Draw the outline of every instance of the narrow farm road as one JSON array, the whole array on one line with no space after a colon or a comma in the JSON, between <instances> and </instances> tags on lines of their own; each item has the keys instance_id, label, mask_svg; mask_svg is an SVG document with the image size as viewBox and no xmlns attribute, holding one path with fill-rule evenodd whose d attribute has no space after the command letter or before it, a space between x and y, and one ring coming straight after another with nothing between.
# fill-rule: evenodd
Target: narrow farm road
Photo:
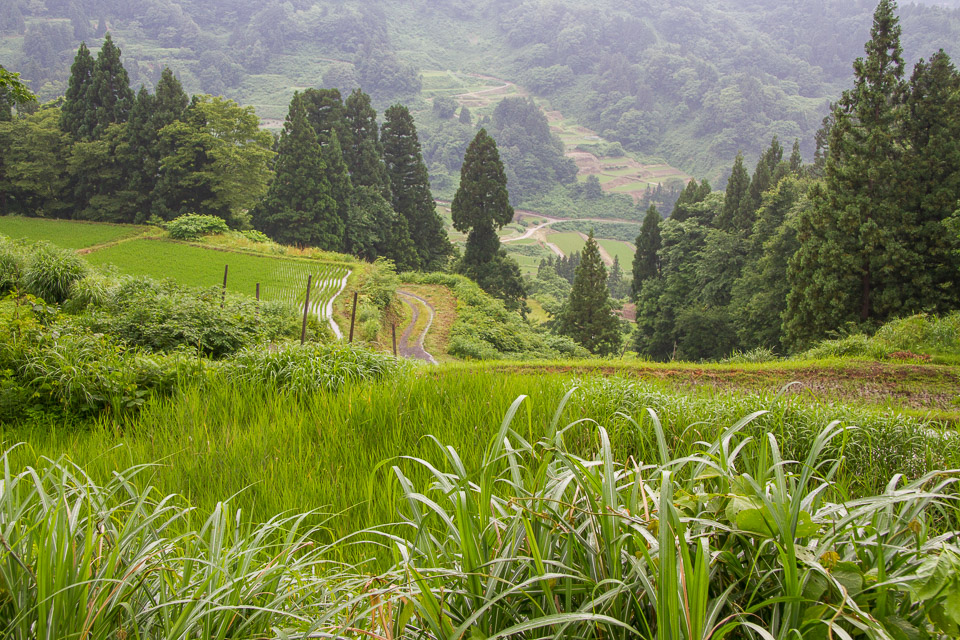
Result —
<instances>
[{"instance_id":1,"label":"narrow farm road","mask_svg":"<svg viewBox=\"0 0 960 640\"><path fill-rule=\"evenodd\" d=\"M399 356L423 360L432 364L437 364L435 358L424 349L424 340L434 320L435 311L431 304L425 299L412 293L398 290L397 294L411 310L411 319L400 339L398 346ZM421 333L411 345L412 334L416 327L420 316L420 305L412 303L411 299L421 302L429 315L426 325Z\"/></svg>"}]
</instances>

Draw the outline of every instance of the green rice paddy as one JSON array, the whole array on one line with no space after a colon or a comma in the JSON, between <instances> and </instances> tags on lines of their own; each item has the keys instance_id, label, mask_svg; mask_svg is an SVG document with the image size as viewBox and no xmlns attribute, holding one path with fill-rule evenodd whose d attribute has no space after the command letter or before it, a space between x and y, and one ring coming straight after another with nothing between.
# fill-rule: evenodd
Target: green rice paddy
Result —
<instances>
[{"instance_id":1,"label":"green rice paddy","mask_svg":"<svg viewBox=\"0 0 960 640\"><path fill-rule=\"evenodd\" d=\"M629 268L632 264L635 253L635 249L629 244L620 240L602 239L598 238L597 242L610 256L619 258L619 262L624 271L629 271Z\"/></svg>"},{"instance_id":2,"label":"green rice paddy","mask_svg":"<svg viewBox=\"0 0 960 640\"><path fill-rule=\"evenodd\" d=\"M42 241L50 242L64 248L75 249L82 249L145 233L150 227L130 225L118 225L13 216L0 216L0 233L14 239L24 239L31 242Z\"/></svg>"},{"instance_id":3,"label":"green rice paddy","mask_svg":"<svg viewBox=\"0 0 960 640\"><path fill-rule=\"evenodd\" d=\"M222 285L225 267L228 267L227 288L232 291L253 296L259 282L261 299L300 305L304 298L308 277L312 275L311 306L318 310L323 310L340 289L341 282L348 272L346 265L252 255L243 253L213 250L191 245L152 239L137 239L89 254L86 258L94 265L112 264L122 273L130 275L144 275L156 278L171 278L184 285L204 287Z\"/></svg>"}]
</instances>

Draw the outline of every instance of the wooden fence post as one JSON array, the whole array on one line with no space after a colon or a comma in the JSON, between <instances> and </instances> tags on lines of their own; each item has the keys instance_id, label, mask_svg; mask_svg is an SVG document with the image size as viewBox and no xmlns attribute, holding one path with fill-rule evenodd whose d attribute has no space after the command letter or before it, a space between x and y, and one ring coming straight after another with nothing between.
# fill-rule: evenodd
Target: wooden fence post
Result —
<instances>
[{"instance_id":1,"label":"wooden fence post","mask_svg":"<svg viewBox=\"0 0 960 640\"><path fill-rule=\"evenodd\" d=\"M312 281L312 273L308 277L305 301L301 337L301 345L303 345L305 341L308 314L310 299L310 293Z\"/></svg>"},{"instance_id":2,"label":"wooden fence post","mask_svg":"<svg viewBox=\"0 0 960 640\"><path fill-rule=\"evenodd\" d=\"M224 307L225 301L226 290L227 282L228 271L229 265L225 265L223 284L222 288L221 309Z\"/></svg>"},{"instance_id":3,"label":"wooden fence post","mask_svg":"<svg viewBox=\"0 0 960 640\"><path fill-rule=\"evenodd\" d=\"M358 292L354 292L353 302L349 338L348 342L352 344L354 334L354 330L358 298Z\"/></svg>"}]
</instances>

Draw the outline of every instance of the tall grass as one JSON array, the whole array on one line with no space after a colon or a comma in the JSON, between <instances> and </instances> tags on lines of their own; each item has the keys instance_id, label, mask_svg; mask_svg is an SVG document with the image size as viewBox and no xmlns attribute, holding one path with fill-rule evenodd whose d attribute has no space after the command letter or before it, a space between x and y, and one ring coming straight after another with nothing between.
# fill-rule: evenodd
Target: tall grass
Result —
<instances>
[{"instance_id":1,"label":"tall grass","mask_svg":"<svg viewBox=\"0 0 960 640\"><path fill-rule=\"evenodd\" d=\"M146 487L154 467L124 465L101 481L66 460L22 466L18 447L0 456L4 474L0 498L0 577L5 589L0 605L0 629L10 638L529 638L538 637L687 639L726 638L955 638L958 626L960 552L955 545L957 471L932 470L913 480L893 474L878 493L849 496L843 482L846 444L857 432L834 421L819 428L803 458L786 458L776 434L750 435L764 411L700 429L712 438L679 440L659 413L649 409L631 423L644 447L632 456L617 448L610 430L593 420L565 418L580 392L570 388L548 412L517 397L478 447L452 447L445 438L423 437L423 455L411 451L372 468L347 458L353 480L367 478L366 491L389 493L402 505L400 524L354 526L345 537L323 543L340 518L302 509L253 526L235 503L217 502L194 513L183 499ZM373 556L388 560L386 570L375 574ZM338 557L357 557L354 565L332 563ZM269 477L271 488L280 490L282 479Z\"/></svg>"},{"instance_id":2,"label":"tall grass","mask_svg":"<svg viewBox=\"0 0 960 640\"><path fill-rule=\"evenodd\" d=\"M66 452L94 478L105 482L116 470L150 462L149 479L164 493L183 493L195 506L208 511L227 495L253 521L265 521L281 513L322 508L341 515L329 525L331 539L376 524L394 522L400 491L388 469L402 454L445 464L430 440L430 435L462 452L465 469L476 472L482 461L480 455L498 425L498 418L518 395L530 396L523 410L530 415L528 442L543 438L558 403L571 387L579 387L564 408L561 420L595 419L606 427L617 459L652 460L657 447L645 409L656 409L671 451L681 458L695 450L698 442L717 438L723 429L757 410L769 410L745 427L751 436L774 433L788 457L804 459L820 430L834 418L860 429L843 444L844 464L837 473L836 486L853 496L882 491L891 474L903 473L913 480L934 469L960 467L960 441L950 429L926 424L920 420L774 394L680 394L664 383L615 378L503 373L473 369L435 370L416 368L401 375L363 373L341 377L345 385L333 388L320 383L311 391L294 394L271 384L215 375L201 384L187 384L171 397L148 399L136 415L102 415L88 428L78 430L74 423L55 418L0 430L3 442L29 442L11 455L20 464L35 464L39 456L58 457ZM583 456L595 446L595 433L581 424L565 432L565 442L572 452ZM412 483L426 482L427 474L410 470ZM320 359L315 370L335 375L337 367L325 367ZM282 371L291 360L278 353L277 367ZM830 444L828 455L839 455L839 445ZM309 360L311 348L301 355Z\"/></svg>"}]
</instances>

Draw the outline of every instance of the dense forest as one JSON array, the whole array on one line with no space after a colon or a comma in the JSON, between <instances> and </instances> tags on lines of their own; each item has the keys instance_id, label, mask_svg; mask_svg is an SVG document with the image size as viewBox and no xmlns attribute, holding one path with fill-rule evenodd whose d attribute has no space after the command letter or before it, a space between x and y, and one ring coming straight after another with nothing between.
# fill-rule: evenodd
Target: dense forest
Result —
<instances>
[{"instance_id":1,"label":"dense forest","mask_svg":"<svg viewBox=\"0 0 960 640\"><path fill-rule=\"evenodd\" d=\"M584 4L570 1L434 0L319 3L310 1L253 3L236 0L205 3L188 0L130 3L84 0L0 0L0 64L20 70L43 101L64 94L73 53L82 39L96 47L108 29L125 52L125 62L133 87L155 85L165 65L173 69L189 93L219 94L256 107L262 117L283 117L266 113L265 104L287 105L294 86L338 88L347 93L360 86L380 109L399 99L416 112L428 112L416 100L420 89L419 70L448 68L496 75L520 83L626 149L663 157L691 174L725 178L732 157L742 150L754 161L758 141L776 135L785 142L799 137L805 156L812 155L814 133L850 77L850 65L868 38L873 2L836 0L709 2L646 0ZM940 48L955 56L960 34L960 13L942 3L906 4L899 11L905 29L904 58L910 64Z\"/></svg>"}]
</instances>

